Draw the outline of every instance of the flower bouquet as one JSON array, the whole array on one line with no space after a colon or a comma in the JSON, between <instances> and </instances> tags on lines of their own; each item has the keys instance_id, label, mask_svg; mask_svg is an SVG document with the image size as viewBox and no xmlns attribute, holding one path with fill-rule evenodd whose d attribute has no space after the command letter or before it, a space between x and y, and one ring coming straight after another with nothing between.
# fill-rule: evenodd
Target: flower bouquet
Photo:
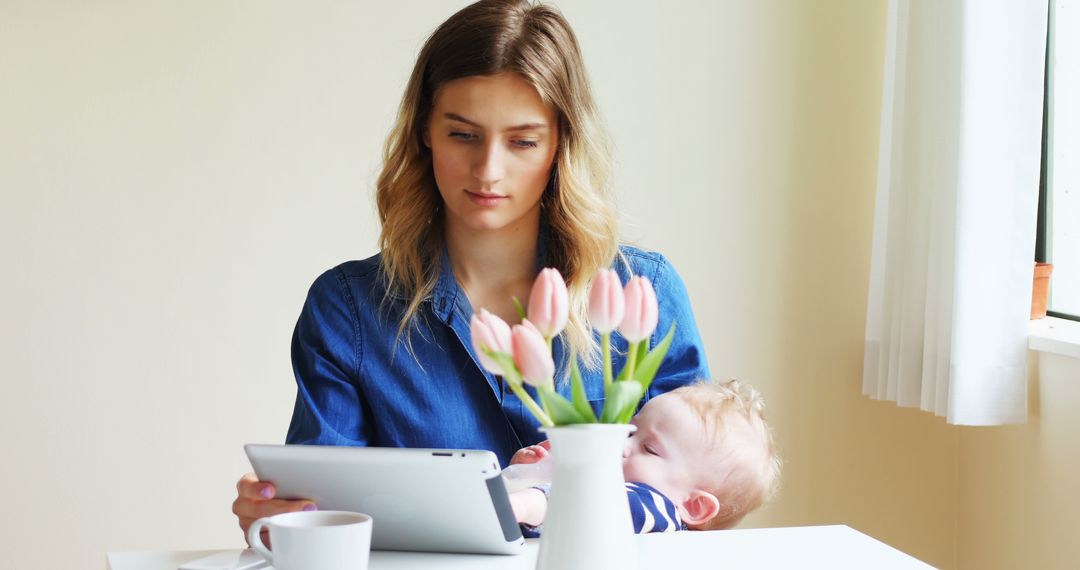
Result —
<instances>
[{"instance_id":1,"label":"flower bouquet","mask_svg":"<svg viewBox=\"0 0 1080 570\"><path fill-rule=\"evenodd\" d=\"M500 318L482 308L474 314L471 323L472 343L482 366L490 372L503 378L543 427L591 423L624 424L629 422L656 374L674 336L674 322L662 341L650 349L648 342L658 323L658 304L655 292L649 280L639 276L632 277L624 288L616 272L611 269L600 270L591 284L588 311L590 326L600 335L605 402L598 414L589 404L576 355L570 354L570 400L555 390L555 365L551 350L553 339L565 329L569 319L568 291L565 282L557 269L545 268L539 274L531 290L527 310L517 303L522 322L512 327ZM613 373L610 335L616 330L629 342L624 365L616 377ZM540 403L525 390L524 383L535 387Z\"/></svg>"},{"instance_id":2,"label":"flower bouquet","mask_svg":"<svg viewBox=\"0 0 1080 570\"><path fill-rule=\"evenodd\" d=\"M648 340L658 324L658 303L651 283L643 277L632 277L624 288L614 270L601 270L595 277L590 290L588 312L590 326L600 334L605 399L599 414L590 405L575 354L569 355L570 399L555 391L555 365L551 350L553 339L565 329L569 318L568 291L558 270L547 268L540 273L531 291L527 311L517 304L523 322L512 327L482 308L471 321L472 342L483 368L503 378L537 420L550 440L554 467L546 518L543 527L537 566L538 570L593 570L600 567L633 570L637 563L631 521L622 472L622 452L627 438L635 426L627 425L656 374L674 336L674 323L661 342L650 350ZM616 329L628 342L624 365L616 377L612 372L611 335ZM539 403L525 390L525 383L535 387Z\"/></svg>"}]
</instances>

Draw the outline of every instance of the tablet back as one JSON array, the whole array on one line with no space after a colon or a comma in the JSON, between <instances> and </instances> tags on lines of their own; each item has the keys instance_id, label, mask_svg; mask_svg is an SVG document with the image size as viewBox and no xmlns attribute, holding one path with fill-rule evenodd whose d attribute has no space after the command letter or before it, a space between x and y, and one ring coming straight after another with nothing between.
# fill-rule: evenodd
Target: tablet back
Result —
<instances>
[{"instance_id":1,"label":"tablet back","mask_svg":"<svg viewBox=\"0 0 1080 570\"><path fill-rule=\"evenodd\" d=\"M373 517L372 549L507 554L523 552L524 541L511 508L496 457L491 451L470 450L424 449L248 444L245 450L259 479L274 483L279 498L302 498L314 500L322 510L341 510L365 513Z\"/></svg>"}]
</instances>

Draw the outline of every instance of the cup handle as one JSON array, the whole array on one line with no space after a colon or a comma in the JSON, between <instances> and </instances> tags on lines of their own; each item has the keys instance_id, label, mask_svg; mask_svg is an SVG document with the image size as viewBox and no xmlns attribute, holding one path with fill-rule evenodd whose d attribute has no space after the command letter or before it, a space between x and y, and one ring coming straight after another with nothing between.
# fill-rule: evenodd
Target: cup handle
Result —
<instances>
[{"instance_id":1,"label":"cup handle","mask_svg":"<svg viewBox=\"0 0 1080 570\"><path fill-rule=\"evenodd\" d=\"M274 564L272 553L261 540L261 530L269 521L269 517L264 517L256 520L249 528L248 535L248 541L252 548L258 553L273 567Z\"/></svg>"}]
</instances>

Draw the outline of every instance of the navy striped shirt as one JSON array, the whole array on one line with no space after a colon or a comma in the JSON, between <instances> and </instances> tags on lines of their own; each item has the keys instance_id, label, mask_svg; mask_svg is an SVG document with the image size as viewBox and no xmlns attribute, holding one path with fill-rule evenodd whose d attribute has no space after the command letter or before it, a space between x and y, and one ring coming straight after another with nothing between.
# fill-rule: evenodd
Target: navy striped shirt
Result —
<instances>
[{"instance_id":1,"label":"navy striped shirt","mask_svg":"<svg viewBox=\"0 0 1080 570\"><path fill-rule=\"evenodd\" d=\"M626 482L626 486L628 502L635 533L639 534L657 532L672 532L686 529L679 516L675 504L663 494L647 484L635 482ZM540 536L542 525L534 527L524 524L520 524L521 530L524 538L536 538Z\"/></svg>"},{"instance_id":2,"label":"navy striped shirt","mask_svg":"<svg viewBox=\"0 0 1080 570\"><path fill-rule=\"evenodd\" d=\"M644 483L627 482L626 486L631 515L635 532L639 534L655 532L672 532L685 529L677 511L676 505L669 499L654 488Z\"/></svg>"}]
</instances>

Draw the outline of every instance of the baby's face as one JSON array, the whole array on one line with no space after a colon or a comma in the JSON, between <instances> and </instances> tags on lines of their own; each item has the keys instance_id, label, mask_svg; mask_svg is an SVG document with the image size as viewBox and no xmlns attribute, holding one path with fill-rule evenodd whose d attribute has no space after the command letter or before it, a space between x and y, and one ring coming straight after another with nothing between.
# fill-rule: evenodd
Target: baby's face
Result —
<instances>
[{"instance_id":1,"label":"baby's face","mask_svg":"<svg viewBox=\"0 0 1080 570\"><path fill-rule=\"evenodd\" d=\"M716 456L721 454L712 453L707 429L700 417L681 396L674 394L665 394L650 400L630 422L638 428L628 439L623 454L624 480L645 483L655 488L677 504L681 504L694 490L711 487L709 480L716 477L718 468L723 468Z\"/></svg>"}]
</instances>

